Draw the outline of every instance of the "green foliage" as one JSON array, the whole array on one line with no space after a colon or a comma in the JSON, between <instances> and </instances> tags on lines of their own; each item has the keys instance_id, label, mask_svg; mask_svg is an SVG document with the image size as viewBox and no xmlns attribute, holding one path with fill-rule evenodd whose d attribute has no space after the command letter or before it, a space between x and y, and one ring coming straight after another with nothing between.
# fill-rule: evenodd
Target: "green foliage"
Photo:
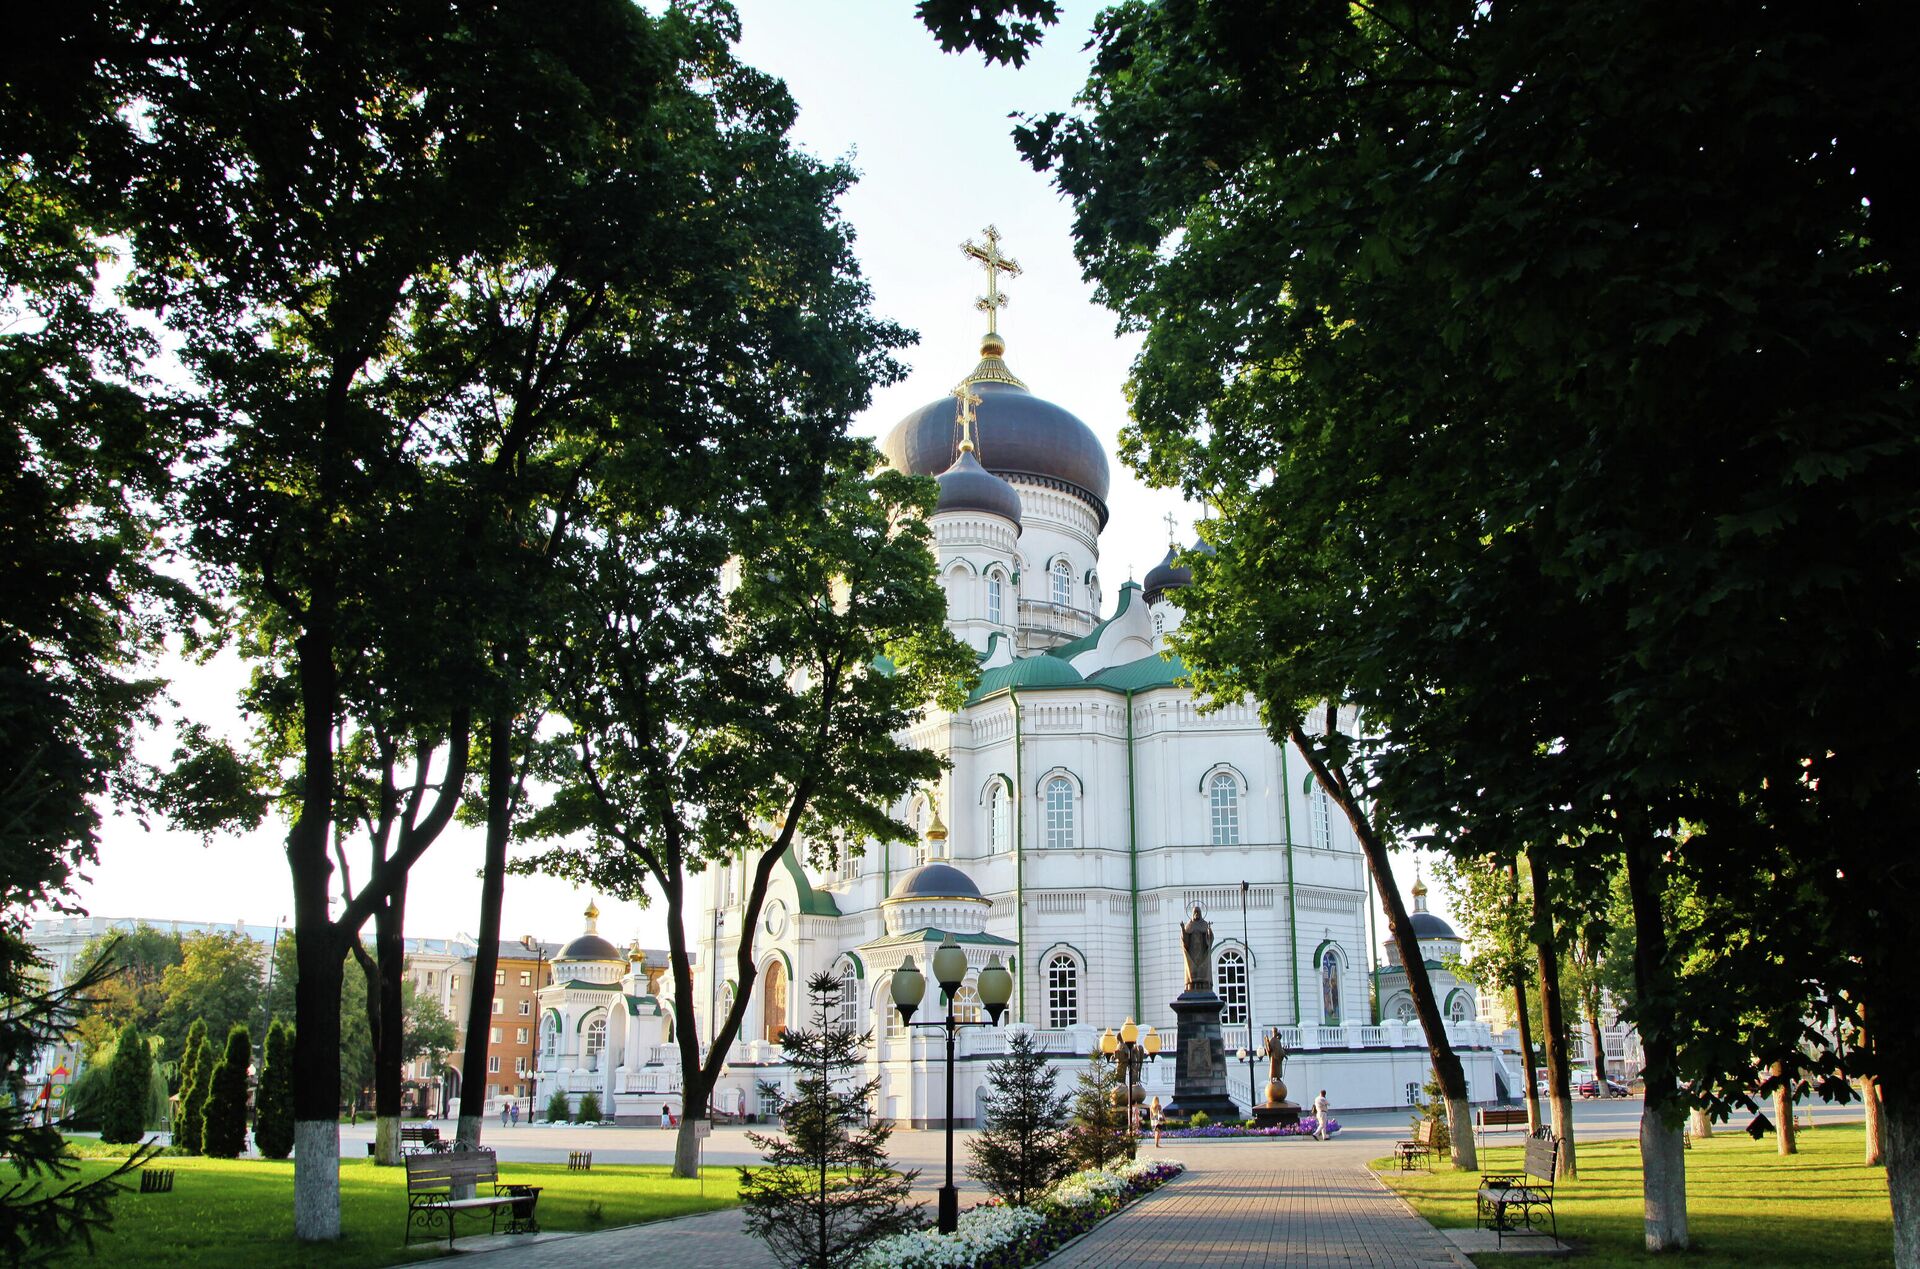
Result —
<instances>
[{"instance_id":1,"label":"green foliage","mask_svg":"<svg viewBox=\"0 0 1920 1269\"><path fill-rule=\"evenodd\" d=\"M1095 1050L1079 1078L1072 1105L1072 1127L1069 1144L1069 1156L1075 1169L1104 1168L1110 1163L1131 1159L1137 1146L1136 1137L1128 1130L1124 1106L1117 1101L1121 1094L1122 1077L1117 1060Z\"/></svg>"},{"instance_id":2,"label":"green foliage","mask_svg":"<svg viewBox=\"0 0 1920 1269\"><path fill-rule=\"evenodd\" d=\"M173 1142L196 1154L203 1153L207 1108L212 1092L213 1067L216 1060L206 1036L202 1033L188 1053L179 1094L172 1135ZM196 1021L195 1028L204 1031L203 1026Z\"/></svg>"},{"instance_id":3,"label":"green foliage","mask_svg":"<svg viewBox=\"0 0 1920 1269\"><path fill-rule=\"evenodd\" d=\"M1434 1123L1433 1148L1436 1154L1443 1154L1449 1151L1451 1146L1451 1134L1444 1092L1437 1078L1430 1073L1428 1080L1422 1085L1422 1100L1415 1103L1414 1112L1410 1120L1410 1128L1417 1129L1424 1123Z\"/></svg>"},{"instance_id":4,"label":"green foliage","mask_svg":"<svg viewBox=\"0 0 1920 1269\"><path fill-rule=\"evenodd\" d=\"M109 1084L104 1111L101 1117L101 1137L103 1141L122 1144L139 1141L144 1136L153 1075L151 1050L135 1023L129 1022L122 1029L109 1066Z\"/></svg>"},{"instance_id":5,"label":"green foliage","mask_svg":"<svg viewBox=\"0 0 1920 1269\"><path fill-rule=\"evenodd\" d=\"M1054 0L918 0L914 12L936 37L944 51L952 52L968 48L979 51L987 63L1022 65L1041 40L1044 27L1058 24L1059 4Z\"/></svg>"},{"instance_id":6,"label":"green foliage","mask_svg":"<svg viewBox=\"0 0 1920 1269\"><path fill-rule=\"evenodd\" d=\"M254 1137L255 1146L264 1158L282 1159L291 1154L294 1142L294 1118L292 1096L293 1068L293 1035L291 1027L284 1021L275 1018L268 1030L257 1092Z\"/></svg>"},{"instance_id":7,"label":"green foliage","mask_svg":"<svg viewBox=\"0 0 1920 1269\"><path fill-rule=\"evenodd\" d=\"M104 957L111 959L112 969L91 994L78 1028L87 1061L102 1061L124 1026L131 1021L147 1034L158 1032L167 1007L163 979L167 969L182 962L182 941L178 935L161 932L143 923L131 930L104 934L88 941L76 961L81 973ZM178 1035L169 1036L168 1051L172 1050Z\"/></svg>"},{"instance_id":8,"label":"green foliage","mask_svg":"<svg viewBox=\"0 0 1920 1269\"><path fill-rule=\"evenodd\" d=\"M358 1110L374 1078L374 1056L372 1032L367 1007L368 995L366 977L357 963L349 957L343 964L339 1019L340 1043L338 1097L341 1104Z\"/></svg>"},{"instance_id":9,"label":"green foliage","mask_svg":"<svg viewBox=\"0 0 1920 1269\"><path fill-rule=\"evenodd\" d=\"M1035 1046L1030 1032L1023 1029L1010 1036L1007 1055L988 1067L983 1128L968 1145L970 1159L968 1173L991 1194L1009 1205L1026 1206L1069 1171L1067 1120L1069 1095L1056 1089L1055 1070Z\"/></svg>"},{"instance_id":10,"label":"green foliage","mask_svg":"<svg viewBox=\"0 0 1920 1269\"><path fill-rule=\"evenodd\" d=\"M196 1019L191 1021L180 1048L178 1057L173 1064L174 1072L174 1090L184 1095L187 1085L195 1070L200 1049L206 1042L206 1026L203 1020Z\"/></svg>"},{"instance_id":11,"label":"green foliage","mask_svg":"<svg viewBox=\"0 0 1920 1269\"><path fill-rule=\"evenodd\" d=\"M748 1140L761 1151L767 1166L740 1169L740 1190L747 1231L767 1242L778 1263L810 1269L836 1269L849 1264L867 1243L912 1226L907 1199L917 1172L900 1173L891 1168L886 1151L891 1125L868 1121L879 1080L860 1082L854 1076L869 1038L835 1027L840 985L831 974L819 973L807 983L814 1025L808 1029L788 1028L781 1041L785 1059L796 1075L793 1094L780 1108L785 1137L748 1132Z\"/></svg>"},{"instance_id":12,"label":"green foliage","mask_svg":"<svg viewBox=\"0 0 1920 1269\"><path fill-rule=\"evenodd\" d=\"M597 1094L590 1090L581 1095L576 1117L578 1122L587 1123L597 1123L603 1118Z\"/></svg>"},{"instance_id":13,"label":"green foliage","mask_svg":"<svg viewBox=\"0 0 1920 1269\"><path fill-rule=\"evenodd\" d=\"M401 1055L402 1062L424 1057L430 1058L434 1068L438 1068L445 1055L457 1047L459 1040L452 1022L435 998L417 992L409 977L403 984L403 1015L405 1022L405 1037Z\"/></svg>"},{"instance_id":14,"label":"green foliage","mask_svg":"<svg viewBox=\"0 0 1920 1269\"><path fill-rule=\"evenodd\" d=\"M571 1122L572 1110L567 1094L556 1089L550 1097L546 1113L546 1122L555 1124Z\"/></svg>"},{"instance_id":15,"label":"green foliage","mask_svg":"<svg viewBox=\"0 0 1920 1269\"><path fill-rule=\"evenodd\" d=\"M1189 1126L1196 1128L1204 1127L1212 1122L1211 1117L1203 1111L1195 1111L1189 1120Z\"/></svg>"},{"instance_id":16,"label":"green foliage","mask_svg":"<svg viewBox=\"0 0 1920 1269\"><path fill-rule=\"evenodd\" d=\"M166 969L161 982L166 1002L157 1029L170 1049L182 1041L193 1020L203 1021L209 1036L225 1036L232 1028L258 1018L264 958L260 946L244 934L233 932L191 934L183 941L181 962Z\"/></svg>"},{"instance_id":17,"label":"green foliage","mask_svg":"<svg viewBox=\"0 0 1920 1269\"><path fill-rule=\"evenodd\" d=\"M215 1158L235 1158L245 1149L250 1066L252 1061L252 1047L248 1029L242 1025L233 1027L228 1036L223 1056L214 1066L209 1084L209 1096L205 1112L204 1153Z\"/></svg>"}]
</instances>

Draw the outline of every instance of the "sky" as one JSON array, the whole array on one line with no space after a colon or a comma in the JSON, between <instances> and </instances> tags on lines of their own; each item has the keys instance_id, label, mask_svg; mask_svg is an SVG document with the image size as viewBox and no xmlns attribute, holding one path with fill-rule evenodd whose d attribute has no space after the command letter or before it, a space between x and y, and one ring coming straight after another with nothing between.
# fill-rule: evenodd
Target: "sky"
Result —
<instances>
[{"instance_id":1,"label":"sky","mask_svg":"<svg viewBox=\"0 0 1920 1269\"><path fill-rule=\"evenodd\" d=\"M743 24L740 58L786 81L799 106L795 141L821 159L846 159L861 175L841 203L877 313L919 332L920 342L900 355L911 371L902 382L879 389L854 430L877 438L912 409L944 396L978 358L984 276L959 248L992 223L1023 273L1001 285L1010 302L999 318L1009 366L1038 394L1079 415L1106 444L1112 469L1111 520L1101 540L1102 572L1115 596L1119 580L1142 577L1166 552L1165 514L1173 513L1186 540L1199 511L1172 491L1147 489L1117 458L1117 436L1126 416L1124 383L1140 339L1117 333L1113 314L1097 306L1072 254L1070 204L1014 150L1009 116L1067 108L1087 76L1086 39L1097 4L1070 3L1038 52L1022 68L986 67L977 55L946 54L913 16L912 0L736 0ZM117 816L106 824L99 863L79 890L80 904L97 916L273 925L292 912L282 824L273 821L251 836L210 841ZM469 934L477 927L479 833L453 828L416 865L409 891L406 933L423 938ZM579 932L589 895L553 878L510 878L502 918L502 936L562 941ZM238 738L233 702L245 676L241 665L175 666L173 697L180 713ZM664 916L634 903L601 895L600 932L618 942L665 947ZM143 757L163 761L171 744L158 734L143 743Z\"/></svg>"}]
</instances>

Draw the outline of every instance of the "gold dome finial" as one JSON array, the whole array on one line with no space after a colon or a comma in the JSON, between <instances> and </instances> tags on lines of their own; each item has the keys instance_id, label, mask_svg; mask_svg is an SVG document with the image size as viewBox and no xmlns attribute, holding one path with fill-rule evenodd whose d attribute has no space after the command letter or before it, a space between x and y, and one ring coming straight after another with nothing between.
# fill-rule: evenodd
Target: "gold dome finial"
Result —
<instances>
[{"instance_id":1,"label":"gold dome finial","mask_svg":"<svg viewBox=\"0 0 1920 1269\"><path fill-rule=\"evenodd\" d=\"M961 453L976 452L975 427L977 420L975 409L983 399L973 391L970 383L963 383L950 392L957 400L957 422L961 435L959 449Z\"/></svg>"},{"instance_id":2,"label":"gold dome finial","mask_svg":"<svg viewBox=\"0 0 1920 1269\"><path fill-rule=\"evenodd\" d=\"M930 797L931 821L925 833L926 839L930 842L942 842L948 837L948 831L940 817L937 798Z\"/></svg>"},{"instance_id":3,"label":"gold dome finial","mask_svg":"<svg viewBox=\"0 0 1920 1269\"><path fill-rule=\"evenodd\" d=\"M597 920L600 914L597 903L591 899L585 911L586 929L587 934L597 934Z\"/></svg>"},{"instance_id":4,"label":"gold dome finial","mask_svg":"<svg viewBox=\"0 0 1920 1269\"><path fill-rule=\"evenodd\" d=\"M987 294L976 301L976 307L986 313L988 318L988 338L997 336L997 312L1009 301L998 289L998 275L1003 272L1012 277L1021 275L1021 268L1017 262L999 251L1000 237L997 228L990 224L983 231L985 247L971 241L965 241L960 245L964 255L978 262L987 273Z\"/></svg>"}]
</instances>

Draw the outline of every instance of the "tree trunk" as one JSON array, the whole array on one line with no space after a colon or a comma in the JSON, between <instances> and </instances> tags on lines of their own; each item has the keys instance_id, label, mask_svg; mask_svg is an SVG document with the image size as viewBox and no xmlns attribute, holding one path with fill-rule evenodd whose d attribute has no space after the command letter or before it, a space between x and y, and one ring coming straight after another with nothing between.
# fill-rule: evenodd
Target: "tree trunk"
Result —
<instances>
[{"instance_id":1,"label":"tree trunk","mask_svg":"<svg viewBox=\"0 0 1920 1269\"><path fill-rule=\"evenodd\" d=\"M487 721L486 836L482 878L481 906L474 971L462 1063L461 1098L456 1140L472 1148L480 1145L489 1084L487 1066L489 1032L493 1022L492 1003L495 995L507 847L511 829L512 733L510 715L496 714Z\"/></svg>"},{"instance_id":2,"label":"tree trunk","mask_svg":"<svg viewBox=\"0 0 1920 1269\"><path fill-rule=\"evenodd\" d=\"M1514 984L1518 1031L1523 1060L1523 1077L1524 1096L1530 1134L1538 1132L1542 1126L1540 1102L1536 1085L1530 1020L1528 1012L1528 1002L1524 978L1516 978Z\"/></svg>"},{"instance_id":3,"label":"tree trunk","mask_svg":"<svg viewBox=\"0 0 1920 1269\"><path fill-rule=\"evenodd\" d=\"M1588 994L1583 1006L1586 1016L1593 1059L1593 1067L1596 1084L1596 1096L1602 1098L1610 1097L1607 1079L1607 1069L1604 1051L1604 1039L1598 1013L1599 1007L1598 992Z\"/></svg>"},{"instance_id":4,"label":"tree trunk","mask_svg":"<svg viewBox=\"0 0 1920 1269\"><path fill-rule=\"evenodd\" d=\"M1624 835L1627 879L1634 920L1633 962L1636 1000L1641 1001L1638 1022L1646 1055L1644 1105L1641 1130L1645 1246L1651 1252L1682 1250L1689 1246L1684 1156L1679 1131L1684 1106L1677 1078L1678 1021L1672 1013L1677 995L1670 970L1657 848L1652 838L1629 820Z\"/></svg>"},{"instance_id":5,"label":"tree trunk","mask_svg":"<svg viewBox=\"0 0 1920 1269\"><path fill-rule=\"evenodd\" d=\"M1880 1090L1883 1101L1882 1119L1886 1137L1886 1169L1892 1211L1894 1263L1897 1269L1917 1269L1920 1265L1920 1104L1897 1083L1883 1085ZM1878 1016L1886 1016L1883 1006Z\"/></svg>"},{"instance_id":6,"label":"tree trunk","mask_svg":"<svg viewBox=\"0 0 1920 1269\"><path fill-rule=\"evenodd\" d=\"M1546 871L1536 855L1529 853L1534 902L1532 933L1536 951L1544 1030L1543 1045L1548 1075L1552 1131L1560 1143L1556 1164L1556 1179L1565 1179L1578 1177L1577 1154L1573 1131L1573 1108L1565 1022L1552 910Z\"/></svg>"},{"instance_id":7,"label":"tree trunk","mask_svg":"<svg viewBox=\"0 0 1920 1269\"><path fill-rule=\"evenodd\" d=\"M1709 1139L1714 1135L1710 1116L1705 1109L1696 1108L1689 1111L1689 1119L1691 1136L1696 1140Z\"/></svg>"},{"instance_id":8,"label":"tree trunk","mask_svg":"<svg viewBox=\"0 0 1920 1269\"><path fill-rule=\"evenodd\" d=\"M1884 1166L1886 1161L1886 1137L1884 1123L1884 1108L1878 1077L1868 1076L1862 1079L1864 1106L1865 1146L1864 1163L1868 1166Z\"/></svg>"},{"instance_id":9,"label":"tree trunk","mask_svg":"<svg viewBox=\"0 0 1920 1269\"><path fill-rule=\"evenodd\" d=\"M1778 1153L1782 1155L1792 1155L1797 1153L1797 1131L1794 1120L1793 1077L1783 1062L1775 1062L1772 1073L1780 1082L1773 1095L1776 1123L1776 1137Z\"/></svg>"},{"instance_id":10,"label":"tree trunk","mask_svg":"<svg viewBox=\"0 0 1920 1269\"><path fill-rule=\"evenodd\" d=\"M1477 1155L1471 1117L1468 1087L1460 1060L1452 1048L1426 966L1393 874L1386 846L1344 780L1336 778L1300 726L1296 724L1289 729L1289 738L1302 754L1320 785L1343 811L1362 846L1387 915L1390 933L1398 950L1430 1054L1433 1070L1448 1108L1452 1162L1460 1170L1477 1170Z\"/></svg>"},{"instance_id":11,"label":"tree trunk","mask_svg":"<svg viewBox=\"0 0 1920 1269\"><path fill-rule=\"evenodd\" d=\"M405 1026L403 998L404 970L404 916L407 881L403 874L388 900L375 912L377 980L369 983L369 1000L377 1002L378 1025L375 1030L374 1069L376 1141L375 1158L379 1166L398 1166L403 1162L399 1134L402 1111L402 1075Z\"/></svg>"},{"instance_id":12,"label":"tree trunk","mask_svg":"<svg viewBox=\"0 0 1920 1269\"><path fill-rule=\"evenodd\" d=\"M328 911L332 864L327 853L334 807L336 773L333 734L339 691L333 656L331 593L324 581L314 587L306 631L296 642L302 721L302 776L298 817L288 832L287 853L293 891L298 978L295 987L294 1090L295 1147L294 1228L296 1239L308 1242L333 1241L340 1237L339 1162L340 1004L344 949Z\"/></svg>"}]
</instances>

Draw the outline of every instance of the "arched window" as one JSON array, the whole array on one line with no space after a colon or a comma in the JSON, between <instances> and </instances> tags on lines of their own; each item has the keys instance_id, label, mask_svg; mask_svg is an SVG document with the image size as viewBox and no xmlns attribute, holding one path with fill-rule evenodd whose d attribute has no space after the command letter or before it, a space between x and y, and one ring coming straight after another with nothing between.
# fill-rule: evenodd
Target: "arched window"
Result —
<instances>
[{"instance_id":1,"label":"arched window","mask_svg":"<svg viewBox=\"0 0 1920 1269\"><path fill-rule=\"evenodd\" d=\"M585 1032L584 1056L587 1068L596 1071L600 1069L601 1056L606 1048L607 1032L606 1014L602 1013L595 1016L587 1025Z\"/></svg>"},{"instance_id":2,"label":"arched window","mask_svg":"<svg viewBox=\"0 0 1920 1269\"><path fill-rule=\"evenodd\" d=\"M1051 569L1051 599L1054 604L1064 606L1071 605L1072 593L1071 568L1066 559L1062 558L1055 561Z\"/></svg>"},{"instance_id":3,"label":"arched window","mask_svg":"<svg viewBox=\"0 0 1920 1269\"><path fill-rule=\"evenodd\" d=\"M884 1020L884 1032L888 1038L898 1038L906 1035L906 1025L892 999L890 976L881 981L875 992L875 1008Z\"/></svg>"},{"instance_id":4,"label":"arched window","mask_svg":"<svg viewBox=\"0 0 1920 1269\"><path fill-rule=\"evenodd\" d=\"M1341 962L1338 953L1331 947L1322 953L1320 968L1322 999L1322 1024L1329 1026L1338 1026L1342 1024L1341 996Z\"/></svg>"},{"instance_id":5,"label":"arched window","mask_svg":"<svg viewBox=\"0 0 1920 1269\"><path fill-rule=\"evenodd\" d=\"M1309 796L1308 820L1310 846L1323 849L1331 848L1331 809L1330 800L1324 788L1316 782Z\"/></svg>"},{"instance_id":6,"label":"arched window","mask_svg":"<svg viewBox=\"0 0 1920 1269\"><path fill-rule=\"evenodd\" d=\"M1413 1022L1418 1014L1412 1000L1402 997L1395 1007L1395 1015L1397 1020L1404 1023Z\"/></svg>"},{"instance_id":7,"label":"arched window","mask_svg":"<svg viewBox=\"0 0 1920 1269\"><path fill-rule=\"evenodd\" d=\"M1012 797L1001 780L996 779L989 796L989 853L996 854L1004 852L1010 848L1012 833Z\"/></svg>"},{"instance_id":8,"label":"arched window","mask_svg":"<svg viewBox=\"0 0 1920 1269\"><path fill-rule=\"evenodd\" d=\"M842 965L839 983L839 1011L838 1025L843 1031L856 1032L860 1029L859 1002L859 984L852 965L848 963Z\"/></svg>"},{"instance_id":9,"label":"arched window","mask_svg":"<svg viewBox=\"0 0 1920 1269\"><path fill-rule=\"evenodd\" d=\"M1211 815L1211 843L1215 846L1234 846L1240 843L1239 807L1239 794L1238 783L1234 776L1225 771L1213 776L1209 784L1209 795Z\"/></svg>"},{"instance_id":10,"label":"arched window","mask_svg":"<svg viewBox=\"0 0 1920 1269\"><path fill-rule=\"evenodd\" d=\"M1003 577L997 569L988 574L987 589L987 618L991 624L1003 624Z\"/></svg>"},{"instance_id":11,"label":"arched window","mask_svg":"<svg viewBox=\"0 0 1920 1269\"><path fill-rule=\"evenodd\" d=\"M1216 961L1215 979L1219 996L1225 1005L1220 1021L1223 1025L1238 1026L1246 1024L1248 1017L1248 969L1246 960L1241 950L1230 948L1221 952Z\"/></svg>"},{"instance_id":12,"label":"arched window","mask_svg":"<svg viewBox=\"0 0 1920 1269\"><path fill-rule=\"evenodd\" d=\"M787 1008L787 977L784 962L776 959L767 964L762 974L763 1022L762 1037L768 1044L777 1045L786 1028Z\"/></svg>"},{"instance_id":13,"label":"arched window","mask_svg":"<svg viewBox=\"0 0 1920 1269\"><path fill-rule=\"evenodd\" d=\"M954 1016L956 1021L977 1022L981 1020L983 1011L981 1002L974 984L970 981L961 986L954 1000Z\"/></svg>"},{"instance_id":14,"label":"arched window","mask_svg":"<svg viewBox=\"0 0 1920 1269\"><path fill-rule=\"evenodd\" d=\"M1078 1024L1078 965L1071 956L1061 953L1050 959L1047 969L1047 1026L1051 1029L1070 1027Z\"/></svg>"},{"instance_id":15,"label":"arched window","mask_svg":"<svg viewBox=\"0 0 1920 1269\"><path fill-rule=\"evenodd\" d=\"M1074 846L1074 812L1072 783L1063 776L1057 776L1048 781L1045 792L1045 845L1050 848L1070 848Z\"/></svg>"},{"instance_id":16,"label":"arched window","mask_svg":"<svg viewBox=\"0 0 1920 1269\"><path fill-rule=\"evenodd\" d=\"M1471 1005L1465 992L1460 992L1455 994L1450 1003L1449 1012L1450 1020L1456 1023L1464 1023L1471 1020L1472 1012Z\"/></svg>"},{"instance_id":17,"label":"arched window","mask_svg":"<svg viewBox=\"0 0 1920 1269\"><path fill-rule=\"evenodd\" d=\"M547 1056L557 1055L560 1030L558 1020L550 1015L547 1019L544 1027L543 1050Z\"/></svg>"},{"instance_id":18,"label":"arched window","mask_svg":"<svg viewBox=\"0 0 1920 1269\"><path fill-rule=\"evenodd\" d=\"M1153 630L1156 635L1163 635L1165 627L1165 613L1156 613L1153 618Z\"/></svg>"}]
</instances>

